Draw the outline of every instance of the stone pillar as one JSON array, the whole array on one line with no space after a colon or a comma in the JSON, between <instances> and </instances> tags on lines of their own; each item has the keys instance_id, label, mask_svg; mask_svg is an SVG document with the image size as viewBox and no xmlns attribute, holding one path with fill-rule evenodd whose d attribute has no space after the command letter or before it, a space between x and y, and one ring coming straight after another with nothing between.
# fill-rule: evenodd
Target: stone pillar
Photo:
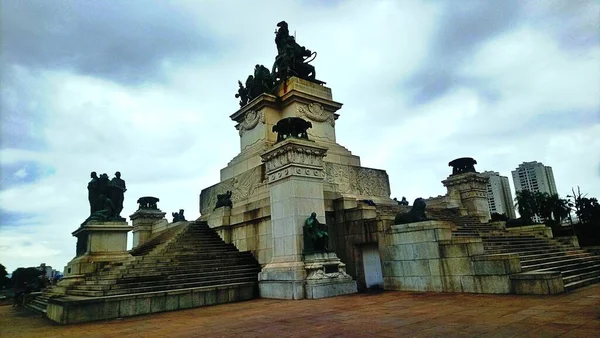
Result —
<instances>
[{"instance_id":1,"label":"stone pillar","mask_svg":"<svg viewBox=\"0 0 600 338\"><path fill-rule=\"evenodd\" d=\"M129 216L132 222L133 228L133 249L147 241L152 235L154 231L153 227L158 223L167 223L165 217L166 213L157 208L153 209L145 209L141 208Z\"/></svg>"},{"instance_id":2,"label":"stone pillar","mask_svg":"<svg viewBox=\"0 0 600 338\"><path fill-rule=\"evenodd\" d=\"M261 156L266 168L267 181L270 189L272 248L272 261L264 267L259 275L259 284L260 296L264 298L291 299L320 298L356 292L356 284L345 272L345 266L334 253L303 255L303 227L307 219L314 211L321 222L325 221L325 208L323 190L324 172L322 163L328 149L311 141L295 139L288 139L279 143Z\"/></svg>"},{"instance_id":3,"label":"stone pillar","mask_svg":"<svg viewBox=\"0 0 600 338\"><path fill-rule=\"evenodd\" d=\"M127 250L127 232L131 231L131 227L126 222L118 221L110 221L106 222L96 221L89 221L71 234L78 238L76 257L68 263L64 270L64 283L58 285L67 285L77 281L83 280L85 274L99 271L108 264L125 260L131 257Z\"/></svg>"},{"instance_id":4,"label":"stone pillar","mask_svg":"<svg viewBox=\"0 0 600 338\"><path fill-rule=\"evenodd\" d=\"M271 263L267 264L259 275L259 287L261 297L266 298L291 299L301 299L305 298L304 286L306 274L302 258L303 242L303 225L312 212L316 213L318 219L325 220L323 188L324 173L323 168L323 158L327 152L326 148L318 146L313 142L304 140L289 139L275 145L272 149L261 155L266 167L267 180L270 190L272 238L272 258Z\"/></svg>"},{"instance_id":5,"label":"stone pillar","mask_svg":"<svg viewBox=\"0 0 600 338\"><path fill-rule=\"evenodd\" d=\"M456 202L465 209L466 215L478 217L481 222L486 222L490 220L490 215L487 197L487 189L488 177L479 173L473 172L452 175L442 182L447 189L448 193L448 197L451 201Z\"/></svg>"}]
</instances>

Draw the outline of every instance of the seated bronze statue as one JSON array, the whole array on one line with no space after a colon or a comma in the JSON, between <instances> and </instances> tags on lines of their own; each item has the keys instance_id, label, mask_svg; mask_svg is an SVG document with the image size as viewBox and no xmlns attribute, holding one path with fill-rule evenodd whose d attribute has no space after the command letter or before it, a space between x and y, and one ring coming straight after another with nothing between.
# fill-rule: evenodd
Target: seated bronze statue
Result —
<instances>
[{"instance_id":1,"label":"seated bronze statue","mask_svg":"<svg viewBox=\"0 0 600 338\"><path fill-rule=\"evenodd\" d=\"M327 225L319 222L316 217L316 213L314 211L308 219L307 219L303 228L304 250L305 254L309 253L328 252L328 244L329 238L328 236Z\"/></svg>"},{"instance_id":2,"label":"seated bronze statue","mask_svg":"<svg viewBox=\"0 0 600 338\"><path fill-rule=\"evenodd\" d=\"M403 224L433 220L428 218L427 218L425 214L426 204L423 198L417 198L414 202L412 207L410 211L406 213L399 213L395 218L394 224Z\"/></svg>"}]
</instances>

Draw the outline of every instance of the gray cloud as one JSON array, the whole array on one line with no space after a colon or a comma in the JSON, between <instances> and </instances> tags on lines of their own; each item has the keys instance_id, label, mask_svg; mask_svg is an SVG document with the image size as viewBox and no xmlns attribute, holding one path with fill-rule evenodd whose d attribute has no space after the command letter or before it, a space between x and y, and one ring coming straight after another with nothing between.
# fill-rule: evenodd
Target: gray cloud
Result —
<instances>
[{"instance_id":1,"label":"gray cloud","mask_svg":"<svg viewBox=\"0 0 600 338\"><path fill-rule=\"evenodd\" d=\"M215 47L216 41L211 39L209 30L203 28L191 13L173 7L164 2L128 1L121 2L101 1L41 1L2 1L2 52L3 64L14 64L31 67L69 69L86 75L95 76L128 83L142 83L150 77L160 75L161 66L169 62L185 62L186 58L208 52Z\"/></svg>"},{"instance_id":2,"label":"gray cloud","mask_svg":"<svg viewBox=\"0 0 600 338\"><path fill-rule=\"evenodd\" d=\"M474 0L464 0L458 7L456 2L450 1L444 2L442 13L437 26L437 30L431 42L430 54L420 70L408 79L404 85L413 91L412 104L422 104L438 98L453 87L468 84L471 80L457 74L457 68L461 67L464 62L468 61L470 56L478 45L509 29L514 28L518 23L521 7L518 0L496 1Z\"/></svg>"}]
</instances>

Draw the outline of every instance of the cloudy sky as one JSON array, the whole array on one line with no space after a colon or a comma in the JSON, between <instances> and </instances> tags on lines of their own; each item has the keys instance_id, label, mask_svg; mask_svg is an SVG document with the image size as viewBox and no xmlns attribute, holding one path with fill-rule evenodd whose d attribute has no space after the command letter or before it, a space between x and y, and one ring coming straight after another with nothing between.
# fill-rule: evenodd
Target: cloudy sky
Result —
<instances>
[{"instance_id":1,"label":"cloudy sky","mask_svg":"<svg viewBox=\"0 0 600 338\"><path fill-rule=\"evenodd\" d=\"M363 166L388 170L393 197L428 197L446 193L440 182L450 173L447 162L461 156L475 157L480 171L493 170L507 176L520 162L537 160L552 166L560 195L566 195L576 185L591 196L600 197L600 9L599 1L566 0L356 1L33 1L1 0L1 121L0 262L11 271L20 266L32 266L44 262L61 270L75 253L75 238L70 235L88 215L87 186L90 171L112 174L119 169L128 185L123 216L135 212L137 197L149 195L159 197L162 210L169 213L183 207L189 220L198 217L198 196L202 188L218 183L220 169L239 152L239 136L228 116L237 110L237 79L244 79L258 62L270 67L276 52L274 37L277 22L286 19L300 44L319 53L314 63L318 77L333 89L334 100L344 103L336 126L338 142L361 157Z\"/></svg>"}]
</instances>

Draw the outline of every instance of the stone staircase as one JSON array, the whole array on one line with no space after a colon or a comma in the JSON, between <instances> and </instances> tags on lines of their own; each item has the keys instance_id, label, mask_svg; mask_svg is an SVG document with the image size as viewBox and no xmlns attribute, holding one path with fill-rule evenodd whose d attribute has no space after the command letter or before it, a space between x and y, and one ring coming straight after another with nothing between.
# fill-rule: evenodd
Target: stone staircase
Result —
<instances>
[{"instance_id":1,"label":"stone staircase","mask_svg":"<svg viewBox=\"0 0 600 338\"><path fill-rule=\"evenodd\" d=\"M478 218L459 215L457 210L448 209L444 210L427 211L438 220L453 222L453 237L480 237L484 245L485 254L504 254L511 253L519 255L522 272L560 272L566 291L594 283L600 282L600 256L581 249L568 242L534 234L509 231L492 224L478 222Z\"/></svg>"},{"instance_id":2,"label":"stone staircase","mask_svg":"<svg viewBox=\"0 0 600 338\"><path fill-rule=\"evenodd\" d=\"M239 252L234 245L225 243L214 230L210 229L206 222L192 222L187 225L171 228L131 251L132 258L128 261L107 266L98 273L87 275L82 282L70 286L62 299L99 299L140 295L147 296L163 296L167 293L180 292L198 293L204 290L233 290L220 300L215 300L216 303L255 298L257 294L257 277L261 267L249 251ZM49 299L53 297L52 290L48 289L27 304L28 308L45 314ZM244 296L238 291L243 289L253 292L244 292Z\"/></svg>"}]
</instances>

